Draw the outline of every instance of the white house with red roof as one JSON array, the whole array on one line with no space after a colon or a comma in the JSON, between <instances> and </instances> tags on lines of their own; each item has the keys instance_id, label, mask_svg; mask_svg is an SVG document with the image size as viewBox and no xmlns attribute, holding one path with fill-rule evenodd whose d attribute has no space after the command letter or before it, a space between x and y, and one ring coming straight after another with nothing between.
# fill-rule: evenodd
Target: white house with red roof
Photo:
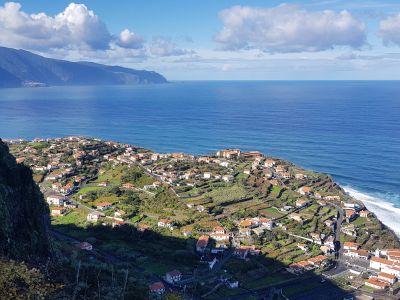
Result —
<instances>
[{"instance_id":1,"label":"white house with red roof","mask_svg":"<svg viewBox=\"0 0 400 300\"><path fill-rule=\"evenodd\" d=\"M149 290L151 294L160 295L164 294L166 290L165 291L165 286L160 280L159 282L155 282L150 285L149 286Z\"/></svg>"}]
</instances>

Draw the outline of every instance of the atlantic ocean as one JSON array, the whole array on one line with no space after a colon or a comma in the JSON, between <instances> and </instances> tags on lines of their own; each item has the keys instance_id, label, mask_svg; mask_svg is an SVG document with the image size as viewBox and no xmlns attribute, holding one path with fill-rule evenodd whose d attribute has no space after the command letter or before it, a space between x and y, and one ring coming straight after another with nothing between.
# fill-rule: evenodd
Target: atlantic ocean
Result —
<instances>
[{"instance_id":1,"label":"atlantic ocean","mask_svg":"<svg viewBox=\"0 0 400 300\"><path fill-rule=\"evenodd\" d=\"M0 137L4 139L47 137L78 135L95 137L139 145L160 152L181 151L196 154L205 154L225 147L236 147L246 150L259 150L269 155L289 160L303 167L329 174L351 194L363 201L387 225L400 234L400 82L396 81L201 81L195 82L185 81L154 85L89 87L91 86L0 89Z\"/></svg>"}]
</instances>

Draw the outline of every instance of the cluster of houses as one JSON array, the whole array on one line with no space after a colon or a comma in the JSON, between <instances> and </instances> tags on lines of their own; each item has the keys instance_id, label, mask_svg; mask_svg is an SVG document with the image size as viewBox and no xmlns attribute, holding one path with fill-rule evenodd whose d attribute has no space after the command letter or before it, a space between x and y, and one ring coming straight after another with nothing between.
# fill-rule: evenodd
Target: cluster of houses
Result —
<instances>
[{"instance_id":1,"label":"cluster of houses","mask_svg":"<svg viewBox=\"0 0 400 300\"><path fill-rule=\"evenodd\" d=\"M322 268L326 266L329 262L329 257L323 255L319 255L314 257L291 264L287 270L291 273L299 275L307 271L312 270L316 268Z\"/></svg>"},{"instance_id":2,"label":"cluster of houses","mask_svg":"<svg viewBox=\"0 0 400 300\"><path fill-rule=\"evenodd\" d=\"M261 234L264 230L272 230L274 226L274 221L268 218L262 217L255 217L251 218L247 218L239 220L238 223L239 230L238 234L238 238L242 237L246 237L250 236L253 232L257 234L257 235Z\"/></svg>"},{"instance_id":3,"label":"cluster of houses","mask_svg":"<svg viewBox=\"0 0 400 300\"><path fill-rule=\"evenodd\" d=\"M375 252L375 255L370 258L370 268L377 271L377 276L371 276L364 284L375 289L382 290L390 287L397 282L400 277L400 249L391 249L381 250L377 249Z\"/></svg>"}]
</instances>

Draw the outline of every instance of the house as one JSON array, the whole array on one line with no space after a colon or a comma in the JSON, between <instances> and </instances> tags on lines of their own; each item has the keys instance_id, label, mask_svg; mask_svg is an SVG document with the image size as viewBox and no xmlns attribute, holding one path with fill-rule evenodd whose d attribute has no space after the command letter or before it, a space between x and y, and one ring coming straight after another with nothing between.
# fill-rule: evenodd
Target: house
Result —
<instances>
[{"instance_id":1,"label":"house","mask_svg":"<svg viewBox=\"0 0 400 300\"><path fill-rule=\"evenodd\" d=\"M311 264L307 261L303 261L305 260L301 261L291 264L287 270L292 273L295 274L301 274L305 271L313 268Z\"/></svg>"},{"instance_id":2,"label":"house","mask_svg":"<svg viewBox=\"0 0 400 300\"><path fill-rule=\"evenodd\" d=\"M298 243L297 246L298 248L306 252L310 249L309 248L306 244L300 243Z\"/></svg>"},{"instance_id":3,"label":"house","mask_svg":"<svg viewBox=\"0 0 400 300\"><path fill-rule=\"evenodd\" d=\"M340 196L336 195L328 195L322 198L325 200L328 201L341 201L341 200Z\"/></svg>"},{"instance_id":4,"label":"house","mask_svg":"<svg viewBox=\"0 0 400 300\"><path fill-rule=\"evenodd\" d=\"M77 246L79 249L87 251L91 251L93 250L93 246L90 243L86 242L81 242L83 243L79 243Z\"/></svg>"},{"instance_id":5,"label":"house","mask_svg":"<svg viewBox=\"0 0 400 300\"><path fill-rule=\"evenodd\" d=\"M382 272L381 272L379 273L378 274L378 278L377 276L378 280L380 280L386 282L390 284L394 284L397 280L397 277L395 275Z\"/></svg>"},{"instance_id":6,"label":"house","mask_svg":"<svg viewBox=\"0 0 400 300\"><path fill-rule=\"evenodd\" d=\"M325 245L321 245L323 246L320 246L320 250L322 251L324 255L330 255L332 251L333 250L329 247Z\"/></svg>"},{"instance_id":7,"label":"house","mask_svg":"<svg viewBox=\"0 0 400 300\"><path fill-rule=\"evenodd\" d=\"M249 169L245 169L244 168L243 173L249 175L251 174L251 170Z\"/></svg>"},{"instance_id":8,"label":"house","mask_svg":"<svg viewBox=\"0 0 400 300\"><path fill-rule=\"evenodd\" d=\"M202 205L198 205L196 208L197 211L201 212L205 211L205 207Z\"/></svg>"},{"instance_id":9,"label":"house","mask_svg":"<svg viewBox=\"0 0 400 300\"><path fill-rule=\"evenodd\" d=\"M351 209L345 211L346 219L347 222L351 222L356 219L357 215L355 210Z\"/></svg>"},{"instance_id":10,"label":"house","mask_svg":"<svg viewBox=\"0 0 400 300\"><path fill-rule=\"evenodd\" d=\"M274 222L270 219L262 217L258 219L260 220L258 221L260 221L262 226L265 226L268 230L272 230L274 226Z\"/></svg>"},{"instance_id":11,"label":"house","mask_svg":"<svg viewBox=\"0 0 400 300\"><path fill-rule=\"evenodd\" d=\"M265 167L269 167L269 168L273 167L276 163L276 161L272 159L266 159L265 164L264 162Z\"/></svg>"},{"instance_id":12,"label":"house","mask_svg":"<svg viewBox=\"0 0 400 300\"><path fill-rule=\"evenodd\" d=\"M117 210L119 211L114 212L114 217L120 218L121 217L125 215L126 214L125 211L121 210Z\"/></svg>"},{"instance_id":13,"label":"house","mask_svg":"<svg viewBox=\"0 0 400 300\"><path fill-rule=\"evenodd\" d=\"M234 176L232 175L224 175L223 177L222 175L222 180L226 182L232 182L234 178Z\"/></svg>"},{"instance_id":14,"label":"house","mask_svg":"<svg viewBox=\"0 0 400 300\"><path fill-rule=\"evenodd\" d=\"M342 226L341 228L341 232L342 232L347 235L350 236L355 237L357 236L357 232L356 227L352 224L351 224L347 226Z\"/></svg>"},{"instance_id":15,"label":"house","mask_svg":"<svg viewBox=\"0 0 400 300\"><path fill-rule=\"evenodd\" d=\"M226 232L224 228L219 226L218 226L213 229L213 233L220 234L225 234Z\"/></svg>"},{"instance_id":16,"label":"house","mask_svg":"<svg viewBox=\"0 0 400 300\"><path fill-rule=\"evenodd\" d=\"M312 232L311 234L310 232L310 236L311 238L314 242L315 243L321 245L322 245L322 241L321 237L319 233Z\"/></svg>"},{"instance_id":17,"label":"house","mask_svg":"<svg viewBox=\"0 0 400 300\"><path fill-rule=\"evenodd\" d=\"M165 219L160 219L158 223L158 227L167 228L171 230L173 230L173 222L171 220Z\"/></svg>"},{"instance_id":18,"label":"house","mask_svg":"<svg viewBox=\"0 0 400 300\"><path fill-rule=\"evenodd\" d=\"M150 229L151 228L150 225L143 223L139 223L137 226L137 230L140 232L145 232L145 231Z\"/></svg>"},{"instance_id":19,"label":"house","mask_svg":"<svg viewBox=\"0 0 400 300\"><path fill-rule=\"evenodd\" d=\"M90 222L98 222L99 220L102 216L102 215L97 212L90 212L87 216L87 221Z\"/></svg>"},{"instance_id":20,"label":"house","mask_svg":"<svg viewBox=\"0 0 400 300\"><path fill-rule=\"evenodd\" d=\"M126 223L121 220L114 219L112 223L112 228L116 228L121 226L125 224Z\"/></svg>"},{"instance_id":21,"label":"house","mask_svg":"<svg viewBox=\"0 0 400 300\"><path fill-rule=\"evenodd\" d=\"M297 208L301 208L305 207L310 203L307 200L303 199L299 199L297 200L296 201L296 206Z\"/></svg>"},{"instance_id":22,"label":"house","mask_svg":"<svg viewBox=\"0 0 400 300\"><path fill-rule=\"evenodd\" d=\"M358 250L347 250L342 254L348 257L361 259L368 260L370 255L369 256L369 252L365 250L360 249Z\"/></svg>"},{"instance_id":23,"label":"house","mask_svg":"<svg viewBox=\"0 0 400 300\"><path fill-rule=\"evenodd\" d=\"M322 199L322 195L318 192L315 192L314 195L315 198L318 199ZM327 204L325 203L327 202L323 202L324 204L323 205Z\"/></svg>"},{"instance_id":24,"label":"house","mask_svg":"<svg viewBox=\"0 0 400 300\"><path fill-rule=\"evenodd\" d=\"M355 203L345 203L341 202L343 203L343 208L346 209L355 209L359 206Z\"/></svg>"},{"instance_id":25,"label":"house","mask_svg":"<svg viewBox=\"0 0 400 300\"><path fill-rule=\"evenodd\" d=\"M319 267L323 266L328 262L329 258L323 255L318 255L318 256L311 258L307 260L310 264L314 266Z\"/></svg>"},{"instance_id":26,"label":"house","mask_svg":"<svg viewBox=\"0 0 400 300\"><path fill-rule=\"evenodd\" d=\"M358 255L358 258L362 259L367 260L370 258L370 254L367 250L359 249L357 250L356 251Z\"/></svg>"},{"instance_id":27,"label":"house","mask_svg":"<svg viewBox=\"0 0 400 300\"><path fill-rule=\"evenodd\" d=\"M97 184L99 187L107 187L108 185L108 183L106 182L101 182Z\"/></svg>"},{"instance_id":28,"label":"house","mask_svg":"<svg viewBox=\"0 0 400 300\"><path fill-rule=\"evenodd\" d=\"M51 211L51 216L63 216L66 212L65 208L61 207L54 207L56 208L52 208Z\"/></svg>"},{"instance_id":29,"label":"house","mask_svg":"<svg viewBox=\"0 0 400 300\"><path fill-rule=\"evenodd\" d=\"M286 172L287 170L286 166L282 165L277 165L275 168L275 172L280 173Z\"/></svg>"},{"instance_id":30,"label":"house","mask_svg":"<svg viewBox=\"0 0 400 300\"><path fill-rule=\"evenodd\" d=\"M108 202L100 202L102 203L97 203L97 205L96 206L98 210L103 211L108 209L112 207L112 203Z\"/></svg>"},{"instance_id":31,"label":"house","mask_svg":"<svg viewBox=\"0 0 400 300\"><path fill-rule=\"evenodd\" d=\"M329 219L325 221L324 222L324 223L327 227L332 228L335 226L336 222L330 219Z\"/></svg>"},{"instance_id":32,"label":"house","mask_svg":"<svg viewBox=\"0 0 400 300\"><path fill-rule=\"evenodd\" d=\"M66 197L59 195L61 196L53 195L52 196L48 196L46 199L47 203L50 205L62 206L64 202L65 198Z\"/></svg>"},{"instance_id":33,"label":"house","mask_svg":"<svg viewBox=\"0 0 400 300\"><path fill-rule=\"evenodd\" d=\"M228 234L212 233L211 232L210 237L213 239L217 241L224 241L229 240L229 236Z\"/></svg>"},{"instance_id":34,"label":"house","mask_svg":"<svg viewBox=\"0 0 400 300\"><path fill-rule=\"evenodd\" d=\"M312 191L312 188L310 187L304 186L300 188L299 187L298 192L302 195L311 195Z\"/></svg>"},{"instance_id":35,"label":"house","mask_svg":"<svg viewBox=\"0 0 400 300\"><path fill-rule=\"evenodd\" d=\"M254 226L254 224L251 219L243 219L245 220L241 220L239 223L239 226L243 228L253 228Z\"/></svg>"},{"instance_id":36,"label":"house","mask_svg":"<svg viewBox=\"0 0 400 300\"><path fill-rule=\"evenodd\" d=\"M177 270L174 270L167 273L166 274L166 281L171 284L175 283L180 281L182 276L181 272Z\"/></svg>"},{"instance_id":37,"label":"house","mask_svg":"<svg viewBox=\"0 0 400 300\"><path fill-rule=\"evenodd\" d=\"M229 162L227 161L220 161L219 164L220 166L228 168L227 167L229 166Z\"/></svg>"},{"instance_id":38,"label":"house","mask_svg":"<svg viewBox=\"0 0 400 300\"><path fill-rule=\"evenodd\" d=\"M164 294L165 292L165 288L164 284L160 281L159 282L155 282L150 285L149 286L149 290L151 294L160 295Z\"/></svg>"},{"instance_id":39,"label":"house","mask_svg":"<svg viewBox=\"0 0 400 300\"><path fill-rule=\"evenodd\" d=\"M387 249L386 252L387 259L391 261L400 262L400 249Z\"/></svg>"},{"instance_id":40,"label":"house","mask_svg":"<svg viewBox=\"0 0 400 300\"><path fill-rule=\"evenodd\" d=\"M381 270L385 268L389 268L389 267L393 266L394 262L388 260L380 257L374 256L370 258L370 268L378 270Z\"/></svg>"},{"instance_id":41,"label":"house","mask_svg":"<svg viewBox=\"0 0 400 300\"><path fill-rule=\"evenodd\" d=\"M71 182L68 183L60 189L60 192L65 193L63 194L68 194L72 192L75 188L74 184Z\"/></svg>"},{"instance_id":42,"label":"house","mask_svg":"<svg viewBox=\"0 0 400 300\"><path fill-rule=\"evenodd\" d=\"M131 183L127 182L129 183L126 183L122 184L122 188L125 189L132 190L136 189L135 185Z\"/></svg>"},{"instance_id":43,"label":"house","mask_svg":"<svg viewBox=\"0 0 400 300\"><path fill-rule=\"evenodd\" d=\"M371 212L367 210L363 209L365 210L361 210L360 213L359 211L360 217L366 218L369 218L371 216Z\"/></svg>"},{"instance_id":44,"label":"house","mask_svg":"<svg viewBox=\"0 0 400 300\"><path fill-rule=\"evenodd\" d=\"M305 179L307 176L305 174L301 173L296 173L295 175L295 179L302 180L300 179Z\"/></svg>"},{"instance_id":45,"label":"house","mask_svg":"<svg viewBox=\"0 0 400 300\"><path fill-rule=\"evenodd\" d=\"M335 237L332 235L331 235L327 237L324 242L324 245L329 247L330 249L335 250Z\"/></svg>"},{"instance_id":46,"label":"house","mask_svg":"<svg viewBox=\"0 0 400 300\"><path fill-rule=\"evenodd\" d=\"M203 235L201 235L196 244L196 251L203 253L207 247L209 240L209 236Z\"/></svg>"},{"instance_id":47,"label":"house","mask_svg":"<svg viewBox=\"0 0 400 300\"><path fill-rule=\"evenodd\" d=\"M203 177L205 179L210 179L212 175L212 173L210 172L204 172Z\"/></svg>"},{"instance_id":48,"label":"house","mask_svg":"<svg viewBox=\"0 0 400 300\"><path fill-rule=\"evenodd\" d=\"M288 215L288 218L296 221L300 223L304 222L303 221L303 217L298 213L292 213Z\"/></svg>"},{"instance_id":49,"label":"house","mask_svg":"<svg viewBox=\"0 0 400 300\"><path fill-rule=\"evenodd\" d=\"M365 283L365 285L373 288L376 289L382 290L387 288L388 287L388 283L381 281L374 277L370 277Z\"/></svg>"},{"instance_id":50,"label":"house","mask_svg":"<svg viewBox=\"0 0 400 300\"><path fill-rule=\"evenodd\" d=\"M223 150L217 151L216 155L219 157L230 159L232 159L240 157L241 153L241 150L239 149L227 149Z\"/></svg>"},{"instance_id":51,"label":"house","mask_svg":"<svg viewBox=\"0 0 400 300\"><path fill-rule=\"evenodd\" d=\"M357 250L361 247L360 246L358 243L350 242L344 242L343 246L344 250Z\"/></svg>"}]
</instances>

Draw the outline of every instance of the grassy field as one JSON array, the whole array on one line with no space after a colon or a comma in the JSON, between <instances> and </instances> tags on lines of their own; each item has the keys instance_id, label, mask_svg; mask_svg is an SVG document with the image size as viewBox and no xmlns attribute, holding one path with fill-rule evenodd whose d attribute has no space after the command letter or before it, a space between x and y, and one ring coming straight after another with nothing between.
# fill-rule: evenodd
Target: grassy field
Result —
<instances>
[{"instance_id":1,"label":"grassy field","mask_svg":"<svg viewBox=\"0 0 400 300\"><path fill-rule=\"evenodd\" d=\"M264 209L259 212L269 218L278 218L284 215L284 214L277 209L273 207L269 207L269 208Z\"/></svg>"},{"instance_id":2,"label":"grassy field","mask_svg":"<svg viewBox=\"0 0 400 300\"><path fill-rule=\"evenodd\" d=\"M212 191L207 193L207 196L211 197L215 203L220 203L226 201L238 199L248 196L248 192L243 186L238 185L234 185L230 186L213 189Z\"/></svg>"}]
</instances>

